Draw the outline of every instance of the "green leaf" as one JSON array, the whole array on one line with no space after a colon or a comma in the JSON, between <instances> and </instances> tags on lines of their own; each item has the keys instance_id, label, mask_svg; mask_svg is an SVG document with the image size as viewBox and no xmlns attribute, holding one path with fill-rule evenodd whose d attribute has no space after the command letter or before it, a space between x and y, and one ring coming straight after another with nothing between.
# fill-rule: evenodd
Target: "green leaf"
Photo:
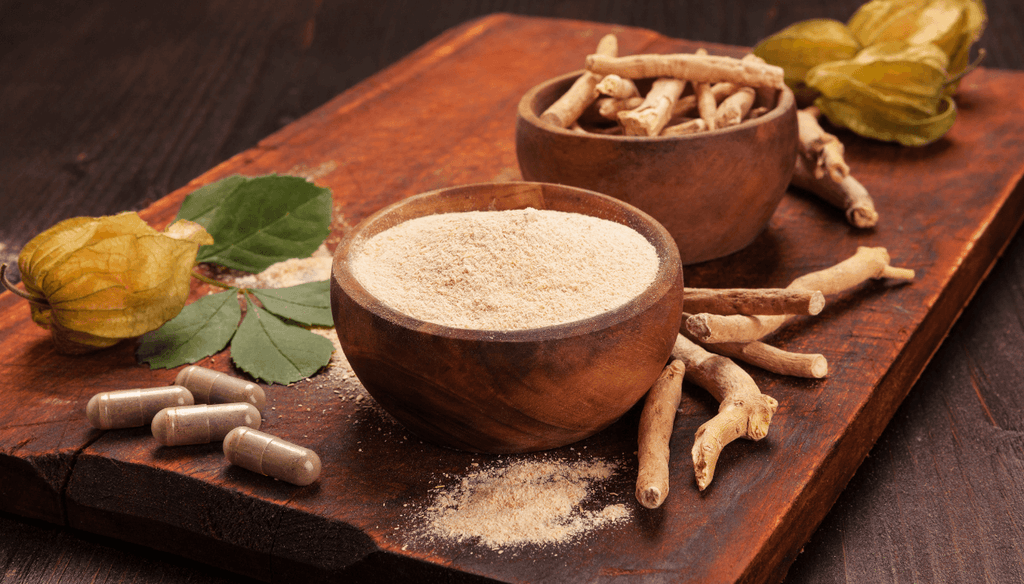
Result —
<instances>
[{"instance_id":1,"label":"green leaf","mask_svg":"<svg viewBox=\"0 0 1024 584\"><path fill-rule=\"evenodd\" d=\"M769 63L783 68L785 81L792 88L796 89L803 85L807 73L812 67L828 62L852 59L862 47L844 23L829 19L813 19L796 23L774 34L760 42L754 49L754 53Z\"/></svg>"},{"instance_id":2,"label":"green leaf","mask_svg":"<svg viewBox=\"0 0 1024 584\"><path fill-rule=\"evenodd\" d=\"M217 210L227 197L245 183L247 179L239 175L233 175L196 189L185 197L175 219L186 219L198 223L204 227L209 227Z\"/></svg>"},{"instance_id":3,"label":"green leaf","mask_svg":"<svg viewBox=\"0 0 1024 584\"><path fill-rule=\"evenodd\" d=\"M297 257L307 257L323 243L330 231L332 197L329 189L318 187L299 177L268 175L254 178L246 178L220 200L207 228L215 243L200 249L197 261L209 262L252 273L258 273L275 263ZM201 207L197 202L197 208L202 208L215 197L211 194Z\"/></svg>"},{"instance_id":4,"label":"green leaf","mask_svg":"<svg viewBox=\"0 0 1024 584\"><path fill-rule=\"evenodd\" d=\"M249 290L263 305L266 310L278 316L303 324L313 326L333 326L333 318L330 299L330 281L324 280L284 288L266 289L253 289Z\"/></svg>"},{"instance_id":5,"label":"green leaf","mask_svg":"<svg viewBox=\"0 0 1024 584\"><path fill-rule=\"evenodd\" d=\"M237 297L237 288L226 291L204 296L183 308L177 316L156 330L142 336L136 354L140 362L149 362L151 368L170 368L194 362L218 352L225 348L238 327L241 313Z\"/></svg>"},{"instance_id":6,"label":"green leaf","mask_svg":"<svg viewBox=\"0 0 1024 584\"><path fill-rule=\"evenodd\" d=\"M287 324L268 312L259 308L246 295L246 315L231 342L232 360L238 368L263 381L285 385L307 378L329 363L333 350L333 345L330 340L297 326Z\"/></svg>"}]
</instances>

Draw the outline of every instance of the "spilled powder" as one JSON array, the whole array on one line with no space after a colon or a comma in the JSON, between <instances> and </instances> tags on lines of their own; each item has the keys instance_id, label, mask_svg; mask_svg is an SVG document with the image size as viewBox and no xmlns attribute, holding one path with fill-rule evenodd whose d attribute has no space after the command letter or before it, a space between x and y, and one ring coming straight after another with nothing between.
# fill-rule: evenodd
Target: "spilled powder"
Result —
<instances>
[{"instance_id":1,"label":"spilled powder","mask_svg":"<svg viewBox=\"0 0 1024 584\"><path fill-rule=\"evenodd\" d=\"M259 274L247 274L240 272L235 275L228 274L225 278L231 284L238 287L255 288L282 288L317 281L329 280L331 272L332 255L325 245L321 245L309 258L295 258L275 263Z\"/></svg>"},{"instance_id":2,"label":"spilled powder","mask_svg":"<svg viewBox=\"0 0 1024 584\"><path fill-rule=\"evenodd\" d=\"M616 465L600 459L572 462L556 459L524 459L475 471L467 475L457 484L444 488L437 493L432 503L422 514L427 534L433 537L461 542L471 540L494 550L530 544L556 544L569 542L592 530L625 521L630 517L630 510L623 504L606 505L598 509L586 509L581 506L591 495L595 485L615 475Z\"/></svg>"},{"instance_id":3,"label":"spilled powder","mask_svg":"<svg viewBox=\"0 0 1024 584\"><path fill-rule=\"evenodd\" d=\"M353 253L352 272L359 282L382 302L417 319L456 328L492 330L519 330L567 323L597 315L621 306L641 293L655 280L660 262L654 247L638 232L624 225L578 213L531 209L453 213L426 216L407 221L369 238Z\"/></svg>"}]
</instances>

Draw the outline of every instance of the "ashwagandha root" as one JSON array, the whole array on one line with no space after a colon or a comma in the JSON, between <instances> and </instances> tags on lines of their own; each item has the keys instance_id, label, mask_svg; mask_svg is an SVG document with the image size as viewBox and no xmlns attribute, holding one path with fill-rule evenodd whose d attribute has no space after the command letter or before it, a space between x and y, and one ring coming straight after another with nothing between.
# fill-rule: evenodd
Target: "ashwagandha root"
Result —
<instances>
[{"instance_id":1,"label":"ashwagandha root","mask_svg":"<svg viewBox=\"0 0 1024 584\"><path fill-rule=\"evenodd\" d=\"M809 162L798 155L791 181L793 185L816 195L828 203L844 211L847 222L857 228L870 229L877 225L879 217L872 198L866 188L852 175L847 175L838 182L833 181L828 175L820 177L815 176Z\"/></svg>"},{"instance_id":2,"label":"ashwagandha root","mask_svg":"<svg viewBox=\"0 0 1024 584\"><path fill-rule=\"evenodd\" d=\"M693 86L698 115L702 119L709 130L713 130L717 128L716 121L716 116L718 105L718 100L711 91L712 85L710 82L694 82ZM695 55L707 55L707 51L703 48L696 50Z\"/></svg>"},{"instance_id":3,"label":"ashwagandha root","mask_svg":"<svg viewBox=\"0 0 1024 584\"><path fill-rule=\"evenodd\" d=\"M748 113L745 119L750 120L755 119L771 111L768 107L764 106L759 106L751 109Z\"/></svg>"},{"instance_id":4,"label":"ashwagandha root","mask_svg":"<svg viewBox=\"0 0 1024 584\"><path fill-rule=\"evenodd\" d=\"M619 112L618 119L623 126L625 135L630 136L657 136L667 124L671 116L672 109L685 87L685 81L673 78L660 78L655 80L643 103L636 109Z\"/></svg>"},{"instance_id":5,"label":"ashwagandha root","mask_svg":"<svg viewBox=\"0 0 1024 584\"><path fill-rule=\"evenodd\" d=\"M837 137L825 131L818 122L820 112L815 106L798 111L799 146L792 181L793 185L817 195L827 202L844 211L847 221L855 227L868 229L876 226L879 218L872 198L866 188L850 174L850 169L844 158L844 147Z\"/></svg>"},{"instance_id":6,"label":"ashwagandha root","mask_svg":"<svg viewBox=\"0 0 1024 584\"><path fill-rule=\"evenodd\" d=\"M701 426L696 432L692 455L697 486L702 492L711 483L720 454L726 445L738 438L743 437L753 440L760 440L767 435L772 417L778 408L778 403L774 398L762 394L753 379L729 358L709 352L679 334L672 352L673 357L682 361L685 366L685 378L706 390L720 402L718 414Z\"/></svg>"},{"instance_id":7,"label":"ashwagandha root","mask_svg":"<svg viewBox=\"0 0 1024 584\"><path fill-rule=\"evenodd\" d=\"M681 398L681 389L685 368L682 361L674 360L664 369L647 394L640 419L638 437L638 452L639 468L635 494L638 501L645 507L651 509L657 508L664 502L669 490L669 463L670 453L669 444L676 414Z\"/></svg>"},{"instance_id":8,"label":"ashwagandha root","mask_svg":"<svg viewBox=\"0 0 1024 584\"><path fill-rule=\"evenodd\" d=\"M573 84L570 89L543 112L540 117L544 121L562 128L568 128L576 121L587 107L596 100L599 94L596 88L604 75L588 72L584 72ZM603 56L614 57L618 55L618 43L616 35L610 34L604 36L598 43L596 53Z\"/></svg>"},{"instance_id":9,"label":"ashwagandha root","mask_svg":"<svg viewBox=\"0 0 1024 584\"><path fill-rule=\"evenodd\" d=\"M618 121L618 112L635 109L643 103L644 98L640 96L623 99L618 99L609 97L598 99L598 111L601 117L614 121Z\"/></svg>"},{"instance_id":10,"label":"ashwagandha root","mask_svg":"<svg viewBox=\"0 0 1024 584\"><path fill-rule=\"evenodd\" d=\"M844 158L845 148L836 136L824 131L818 122L820 110L813 106L797 111L799 140L798 145L798 154L811 165L813 175L818 178L828 175L833 182L838 182L850 173L850 169Z\"/></svg>"},{"instance_id":11,"label":"ashwagandha root","mask_svg":"<svg viewBox=\"0 0 1024 584\"><path fill-rule=\"evenodd\" d=\"M665 136L676 136L696 133L708 130L708 126L703 119L695 118L670 126L665 127L662 131L660 135Z\"/></svg>"},{"instance_id":12,"label":"ashwagandha root","mask_svg":"<svg viewBox=\"0 0 1024 584\"><path fill-rule=\"evenodd\" d=\"M752 107L756 96L755 90L751 87L744 87L728 97L719 104L715 114L715 128L721 128L727 127L741 123Z\"/></svg>"},{"instance_id":13,"label":"ashwagandha root","mask_svg":"<svg viewBox=\"0 0 1024 584\"><path fill-rule=\"evenodd\" d=\"M775 90L767 87L755 87L756 96L755 105L771 109L775 107L778 94ZM752 53L748 53L740 60L762 64L768 64L762 58Z\"/></svg>"},{"instance_id":14,"label":"ashwagandha root","mask_svg":"<svg viewBox=\"0 0 1024 584\"><path fill-rule=\"evenodd\" d=\"M680 98L673 109L673 117L689 116L692 114L699 114L697 102L697 98L695 94L689 94ZM734 93L740 88L736 84L723 82L712 84L710 88L711 94L714 98L716 102L716 112L717 110L717 103L723 100L733 93Z\"/></svg>"},{"instance_id":15,"label":"ashwagandha root","mask_svg":"<svg viewBox=\"0 0 1024 584\"><path fill-rule=\"evenodd\" d=\"M740 314L745 315L817 315L825 306L825 296L818 290L810 290L783 288L745 289L746 288L720 289L698 288L686 287L684 291L685 305L688 312L695 313L710 313L720 315Z\"/></svg>"},{"instance_id":16,"label":"ashwagandha root","mask_svg":"<svg viewBox=\"0 0 1024 584\"><path fill-rule=\"evenodd\" d=\"M640 93L634 82L629 79L623 78L617 75L607 75L597 84L596 88L599 93L617 99L627 99L633 97L639 97Z\"/></svg>"},{"instance_id":17,"label":"ashwagandha root","mask_svg":"<svg viewBox=\"0 0 1024 584\"><path fill-rule=\"evenodd\" d=\"M695 83L706 82L730 82L742 86L784 88L783 68L749 60L744 60L721 56L685 54L645 54L617 57L598 54L588 55L586 62L586 69L599 75L615 74L627 78L634 79L668 77L687 80Z\"/></svg>"},{"instance_id":18,"label":"ashwagandha root","mask_svg":"<svg viewBox=\"0 0 1024 584\"><path fill-rule=\"evenodd\" d=\"M854 287L870 279L887 278L901 280L913 280L914 270L890 266L890 256L884 247L859 247L853 256L831 267L801 276L794 280L786 289L817 290L826 296L839 293ZM685 327L688 334L704 343L749 342L759 340L783 326L794 315L770 315L758 316L736 315L723 316L703 313L693 315L685 320Z\"/></svg>"},{"instance_id":19,"label":"ashwagandha root","mask_svg":"<svg viewBox=\"0 0 1024 584\"><path fill-rule=\"evenodd\" d=\"M747 343L723 343L711 344L703 343L691 337L686 337L708 351L748 363L775 374L796 377L814 379L820 379L828 376L828 361L822 354L811 354L786 351L759 341L754 341ZM684 337L688 334L684 329Z\"/></svg>"}]
</instances>

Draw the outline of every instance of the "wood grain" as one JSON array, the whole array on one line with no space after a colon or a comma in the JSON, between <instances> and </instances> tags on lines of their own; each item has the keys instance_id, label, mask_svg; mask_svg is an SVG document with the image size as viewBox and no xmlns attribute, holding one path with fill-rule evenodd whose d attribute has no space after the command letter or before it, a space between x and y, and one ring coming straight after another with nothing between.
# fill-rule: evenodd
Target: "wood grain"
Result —
<instances>
[{"instance_id":1,"label":"wood grain","mask_svg":"<svg viewBox=\"0 0 1024 584\"><path fill-rule=\"evenodd\" d=\"M831 348L832 356L840 357L852 354L859 356L856 361L847 364L844 373L847 377L841 377L839 381L833 379L826 382L830 392L834 386L849 382L850 377L865 375L878 376L883 359L878 358L885 355L885 347L879 347L896 338L898 342L907 338L909 331L899 331L899 325L912 320L919 317L921 313L915 302L921 302L920 306L936 306L945 311L950 320L969 295L975 284L988 267L988 263L982 260L993 258L1001 246L1000 237L985 237L986 233L978 233L973 229L948 229L957 226L952 218L941 222L928 234L938 236L935 240L929 239L924 243L919 242L910 246L913 253L902 256L894 254L898 259L909 258L906 265L920 269L929 268L933 270L931 277L925 272L925 281L929 282L935 271L939 272L938 279L949 278L952 293L948 296L920 291L921 287L917 283L911 288L902 288L898 290L891 290L883 285L869 286L867 300L862 296L844 302L830 314L827 326L809 325L782 337L784 341L798 345L808 338L812 340L819 335L828 336L830 327L836 322L854 339L843 337L839 343ZM145 469L136 468L136 463L104 465L101 461L108 456L120 457L123 462L129 460L142 460L153 467L168 467L181 469L180 475L191 477L198 477L197 481L212 480L230 480L240 478L229 476L225 477L207 469L204 472L203 465L189 462L190 458L183 456L164 456L148 459L144 456L146 448L132 447L134 443L144 444L143 436L135 435L114 440L109 436L104 436L77 458L75 472L89 473L95 470L99 475ZM780 434L779 441L770 446L758 445L743 450L742 455L738 453L733 459L733 469L729 471L734 476L744 476L752 472L756 466L763 471L765 459L778 460L780 456L788 460L793 452L787 449L793 437L792 428L786 430L787 425L795 424L803 417L807 417L807 423L826 415L832 421L844 413L833 408L826 397L818 394L824 393L824 385L803 387L811 389L812 397L803 399L798 396L790 396L792 407L790 414L792 420L787 424L778 425L778 420L773 432ZM871 158L877 153L873 150L877 145L860 145L861 153L856 159L858 166L856 171L862 176L874 176L876 189L883 189L886 184L905 184L908 171L924 172L937 158L940 162L964 153L962 149L972 147L979 149L983 147L1005 148L1007 144L995 142L995 138L981 137L977 135L961 133L940 148L898 159L895 165L900 171L886 170L887 165L892 164L891 160L886 160L875 165L873 169L860 173L859 164L871 167ZM58 361L59 366L73 371L59 372L51 378L35 373L26 375L30 381L36 381L36 391L32 397L37 400L47 400L75 399L82 400L67 390L75 388L77 378L74 374L87 375L101 384L105 382L110 383L118 379L118 371L132 371L133 375L138 373L130 358L130 351L114 351L105 358L106 363L99 366L85 361ZM87 437L83 440L74 436L74 432L70 432L70 439L64 443L63 438L53 440L49 443L36 444L16 442L3 442L8 450L7 444L18 447L10 452L21 452L27 447L34 448L47 454L34 457L26 456L32 460L31 465L36 478L44 485L51 485L59 494L60 479L66 477L67 469L54 462L74 452L77 448L69 445L76 444L84 444L95 437ZM779 258L791 257L782 252L792 251L797 242L788 240L779 234L790 231L790 224L783 222L774 231L773 239L781 239L783 243L770 246L775 250L746 256L746 260L737 259L731 262L723 262L723 270L732 267L742 267L753 258L757 260L767 257L776 259L775 263L764 264L770 269L755 275L741 270L734 272L738 279L745 279L758 282L767 280L782 282L792 273L806 271L801 269L815 263L815 260L806 260L806 265L793 266ZM978 158L972 158L970 162L980 164L976 172L967 172L964 182L957 182L953 176L952 184L939 190L940 193L955 190L971 193L981 184L990 184L1004 181L1004 185L1010 184L1019 178L1019 172L1015 177L1007 175L1004 168L1000 171L1000 164L1006 164L1005 158L1000 162L994 154L982 154L978 151ZM295 545L299 547L313 539L326 535L336 535L343 540L347 532L337 526L325 526L324 529L303 527L299 529L288 529L290 519L285 519L283 512L272 521L266 518L266 522L276 524L279 542L291 556L307 560L313 555L307 550L290 550L284 534L301 533L306 537L297 537ZM249 537L234 533L232 529L225 529L225 525L230 525L225 516L217 512L212 514L213 521L201 521L197 524L186 518L177 519L186 529L193 528L221 542L229 542L233 548L250 546L246 549L261 550L259 541L250 541ZM27 330L10 331L5 328L5 338L12 338L25 343L29 348L26 355L15 361L4 360L3 364L12 363L12 370L22 374L32 370L32 363L52 363L50 355L36 332ZM1009 89L1019 79L1014 79L1011 74L994 71L981 71L972 80L975 84L973 91L976 106L979 100L983 106L993 96L1005 97L1013 94ZM882 230L872 238L880 235L888 241L898 240L895 227L913 233L915 229L921 227L925 220L921 215L928 216L928 205L923 205L924 213L921 208L902 210L896 207L890 207L888 211L893 213L893 231ZM795 202L788 206L785 214L779 214L787 220L803 220L808 218L822 225L827 224L833 219L827 211L820 209L810 202L795 198ZM970 124L965 121L970 119L972 108L975 115L984 115L984 120L994 122L992 134L995 135L1004 130L1019 132L1019 126L1013 123L1012 112L994 115L990 107L966 108L958 130ZM52 429L54 433L65 433L83 421L70 414L64 420L48 418L41 423L40 427ZM994 213L982 214L984 220L991 220L997 231L1012 231L1015 227L1012 211L1007 214ZM68 490L73 494L77 488L82 495L82 500L90 500L90 494L94 489L97 500L103 501L115 496L109 489L95 488L91 491L88 485L82 484ZM161 481L147 475L144 484L158 489L164 487L182 488L183 483L190 488L192 478ZM255 502L239 510L238 506L226 505L225 511L240 511L249 513L255 517L254 521L259 522L262 506ZM694 395L697 405L689 417L694 420L704 417L711 407L698 395ZM898 308L914 313L909 317L899 314L894 318L884 307L884 301L894 299L899 299ZM947 262L951 254L956 257L956 250L968 245L975 246L977 253L968 255L953 263L942 263L943 257ZM980 201L981 207L985 208L985 201L967 196L958 209L963 208L969 215L975 212L975 207ZM113 530L133 525L111 511L110 524L107 528ZM866 310L870 314L880 311L885 313L886 326L880 326L862 313ZM996 196L1008 199L1018 198L1019 194L1004 186L1001 190L996 188ZM681 437L676 440L685 443L687 436L692 435L693 428L686 428L684 423L678 431ZM520 562L516 574L539 575L539 570L531 570ZM843 234L826 240L826 246L821 249L831 249L827 244L834 244L839 240L844 240L850 234ZM631 571L617 566L603 573L608 575L629 573ZM941 336L943 327L932 327L939 330L929 329L919 335ZM964 265L969 267L963 281L950 277L950 274L959 274ZM129 507L117 510L130 515L134 513L146 517L140 510ZM894 381L909 388L913 374ZM422 176L416 176L411 182L413 189L426 182ZM705 285L712 285L715 270L709 269L704 272L708 281ZM606 447L610 453L621 449L621 444L612 440L612 444ZM446 458L448 469L460 469L460 463ZM855 340L862 336L873 340L867 343L869 350L866 354L859 349L864 348L864 340ZM948 181L953 171L940 174L936 180ZM650 573L651 567L645 567L640 561L635 570ZM489 168L482 162L479 167L468 173L480 172ZM894 406L893 401L898 402L900 396L887 401L883 406ZM1004 455L1010 456L1007 461L1014 459L1012 455L1014 449L1004 450ZM738 496L730 491L728 495L723 495L724 489L719 491L719 497ZM829 485L824 489L833 492L838 490L836 485ZM328 551L331 547L325 543L316 550ZM989 392L994 391L992 385L982 385L983 389ZM414 450L413 454L420 454L424 451L429 451L429 447L423 446L423 451ZM870 562L865 559L861 564L861 573L865 573L863 568ZM10 421L6 419L0 427L10 428ZM855 371L863 362L867 362L868 366L859 371ZM869 444L859 444L861 451L866 452ZM286 500L289 496L278 493L278 500ZM921 186L910 189L913 193L920 193ZM752 456L759 459L756 465L748 459ZM395 89L393 85L383 93L388 94ZM919 360L923 358L921 354L914 354L913 358ZM193 548L184 552L194 554L198 551ZM2 313L7 314L11 312L5 305ZM339 566L349 556L343 554ZM379 454L387 454L388 448L383 448ZM369 482L365 477L363 487L367 488ZM198 489L190 492L206 493L203 489ZM813 512L823 514L824 510L814 509ZM77 511L69 512L69 518L76 515ZM883 149L886 156L892 154L887 149ZM380 558L380 555L371 554L369 557ZM389 477L389 481L400 480L393 477ZM371 415L368 419L372 422L376 420ZM872 424L878 425L878 420L872 420ZM730 522L727 520L720 523L725 525ZM399 449L391 448L392 454ZM965 419L959 424L968 424ZM789 554L795 554L795 550L790 550ZM396 558L396 554L385 554ZM856 442L863 440L850 438ZM446 468L444 463L438 468ZM291 402L290 407L294 408L295 404ZM782 432L776 432L781 426ZM159 217L159 212L152 217ZM620 438L629 434L625 432ZM215 504L220 499L214 499ZM998 157L1005 156L1005 152ZM207 462L211 461L207 455ZM791 389L788 394L794 393Z\"/></svg>"}]
</instances>

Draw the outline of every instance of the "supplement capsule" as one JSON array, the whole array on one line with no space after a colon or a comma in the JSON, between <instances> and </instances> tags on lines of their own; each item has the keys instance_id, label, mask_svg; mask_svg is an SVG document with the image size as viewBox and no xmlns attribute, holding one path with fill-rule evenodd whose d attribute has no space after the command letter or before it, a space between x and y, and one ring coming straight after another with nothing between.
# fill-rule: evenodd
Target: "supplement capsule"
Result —
<instances>
[{"instance_id":1,"label":"supplement capsule","mask_svg":"<svg viewBox=\"0 0 1024 584\"><path fill-rule=\"evenodd\" d=\"M311 450L294 444L272 435L245 427L239 427L230 431L224 439L223 448L227 460L232 464L300 486L305 486L317 480L321 471L321 462L317 454Z\"/></svg>"},{"instance_id":2,"label":"supplement capsule","mask_svg":"<svg viewBox=\"0 0 1024 584\"><path fill-rule=\"evenodd\" d=\"M262 388L257 384L213 370L197 366L188 366L177 375L175 383L187 388L192 392L196 402L209 404L222 403L234 403L243 402L252 404L262 413L266 403L265 393Z\"/></svg>"},{"instance_id":3,"label":"supplement capsule","mask_svg":"<svg viewBox=\"0 0 1024 584\"><path fill-rule=\"evenodd\" d=\"M208 443L221 440L233 429L242 426L253 428L259 428L261 424L261 413L250 403L229 403L209 405L191 405L166 408L159 411L153 419L151 427L154 438L163 445L172 446Z\"/></svg>"},{"instance_id":4,"label":"supplement capsule","mask_svg":"<svg viewBox=\"0 0 1024 584\"><path fill-rule=\"evenodd\" d=\"M193 396L185 387L173 386L112 391L96 394L89 401L86 408L87 419L93 427L105 430L145 426L151 422L157 412L167 407L191 405L195 402Z\"/></svg>"}]
</instances>

